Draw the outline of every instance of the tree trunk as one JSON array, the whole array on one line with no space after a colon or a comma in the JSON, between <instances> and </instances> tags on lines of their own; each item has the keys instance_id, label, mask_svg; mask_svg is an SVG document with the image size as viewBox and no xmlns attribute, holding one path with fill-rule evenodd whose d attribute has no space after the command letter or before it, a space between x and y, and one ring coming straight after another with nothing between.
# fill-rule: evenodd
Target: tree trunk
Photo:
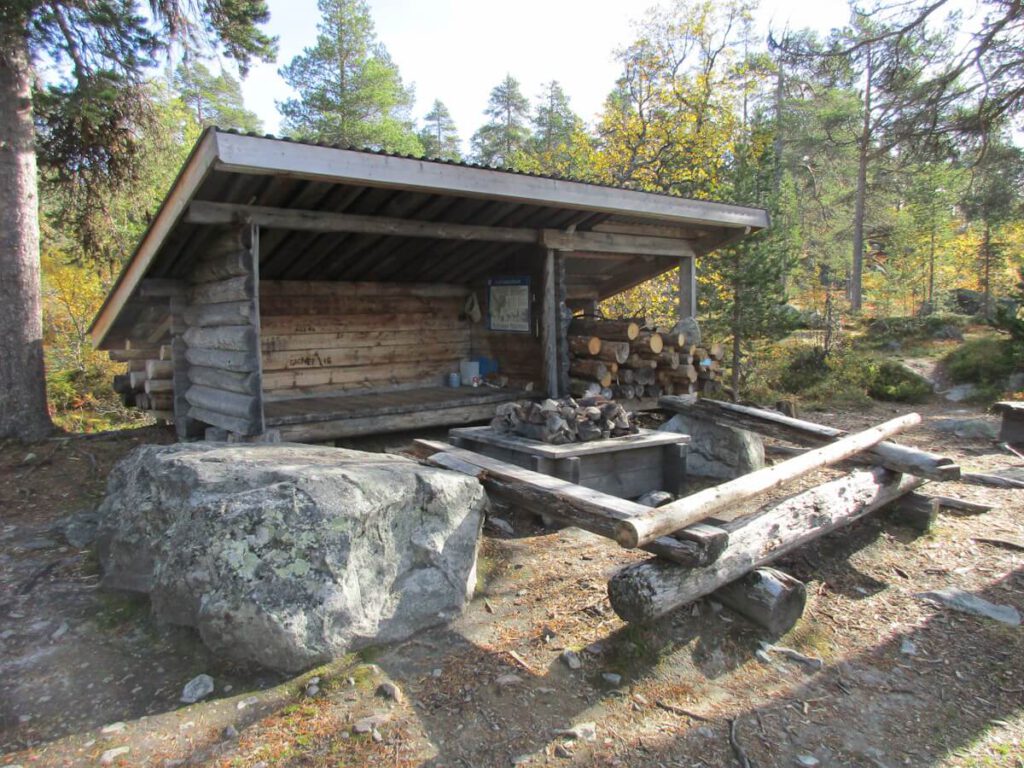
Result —
<instances>
[{"instance_id":1,"label":"tree trunk","mask_svg":"<svg viewBox=\"0 0 1024 768\"><path fill-rule=\"evenodd\" d=\"M0 23L0 439L10 437L31 440L44 436L53 429L47 409L44 366L40 278L37 179L31 92L32 73L25 30L12 22Z\"/></svg>"},{"instance_id":2,"label":"tree trunk","mask_svg":"<svg viewBox=\"0 0 1024 768\"><path fill-rule=\"evenodd\" d=\"M850 288L851 309L858 313L862 307L862 283L864 240L864 228L867 170L871 135L871 95L873 71L872 47L868 44L862 132L858 144L858 170L855 203L852 269Z\"/></svg>"}]
</instances>

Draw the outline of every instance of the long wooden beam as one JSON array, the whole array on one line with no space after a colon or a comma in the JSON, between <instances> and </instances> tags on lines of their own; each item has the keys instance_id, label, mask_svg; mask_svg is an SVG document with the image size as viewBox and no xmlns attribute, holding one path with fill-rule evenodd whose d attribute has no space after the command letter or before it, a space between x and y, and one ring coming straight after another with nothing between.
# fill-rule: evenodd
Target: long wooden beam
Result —
<instances>
[{"instance_id":1,"label":"long wooden beam","mask_svg":"<svg viewBox=\"0 0 1024 768\"><path fill-rule=\"evenodd\" d=\"M663 396L659 401L659 407L675 412L688 413L732 427L751 431L803 445L819 446L830 443L848 434L846 431L791 417L768 410L720 401L672 396ZM951 458L891 442L882 442L865 452L864 457L869 461L895 471L911 474L935 481L955 481L961 477L961 469Z\"/></svg>"},{"instance_id":2,"label":"long wooden beam","mask_svg":"<svg viewBox=\"0 0 1024 768\"><path fill-rule=\"evenodd\" d=\"M224 225L248 221L268 229L285 229L327 233L336 232L430 238L469 241L484 241L514 243L538 243L538 232L532 229L495 227L424 221L388 217L339 213L200 201L190 204L186 218L187 223L206 225Z\"/></svg>"},{"instance_id":3,"label":"long wooden beam","mask_svg":"<svg viewBox=\"0 0 1024 768\"><path fill-rule=\"evenodd\" d=\"M416 452L434 464L478 477L487 489L501 500L531 510L537 510L560 521L608 538L613 538L617 521L641 514L651 508L563 480L441 442L425 440L415 440ZM677 534L678 538L661 537L644 546L645 550L679 564L695 567L713 562L728 544L728 538L719 527L699 524Z\"/></svg>"},{"instance_id":4,"label":"long wooden beam","mask_svg":"<svg viewBox=\"0 0 1024 768\"><path fill-rule=\"evenodd\" d=\"M673 257L693 257L694 251L692 244L688 240L654 236L583 231L569 232L558 230L546 229L541 231L541 244L550 249L564 251L579 251L634 254Z\"/></svg>"},{"instance_id":5,"label":"long wooden beam","mask_svg":"<svg viewBox=\"0 0 1024 768\"><path fill-rule=\"evenodd\" d=\"M837 463L884 440L891 435L920 422L921 417L914 412L893 419L864 431L850 435L830 444L776 465L756 471L717 486L709 488L658 508L646 510L644 514L620 522L617 527L616 538L622 546L629 548L642 546L659 537L698 522L729 506L752 498L763 492L822 467Z\"/></svg>"}]
</instances>

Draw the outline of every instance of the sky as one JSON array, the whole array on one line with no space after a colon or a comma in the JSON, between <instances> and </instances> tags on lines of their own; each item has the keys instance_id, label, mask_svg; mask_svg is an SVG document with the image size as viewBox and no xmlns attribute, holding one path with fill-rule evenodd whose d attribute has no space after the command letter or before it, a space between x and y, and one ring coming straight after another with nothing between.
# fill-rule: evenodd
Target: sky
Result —
<instances>
[{"instance_id":1,"label":"sky","mask_svg":"<svg viewBox=\"0 0 1024 768\"><path fill-rule=\"evenodd\" d=\"M489 0L368 0L378 36L398 66L404 81L415 85L416 103L413 114L419 121L437 97L449 107L466 149L470 135L485 121L483 113L491 90L508 74L514 75L531 101L540 93L542 83L558 79L569 96L574 110L592 125L619 72L613 53L633 41L634 23L651 3L622 0L516 0L512 3ZM278 133L280 120L275 103L293 94L278 74L278 68L315 41L318 13L315 0L269 0L271 19L268 30L279 37L278 63L256 65L242 84L246 105L260 116L267 132ZM761 30L811 27L823 32L846 23L850 14L845 0L816 0L812 3L799 0L765 0L757 17Z\"/></svg>"}]
</instances>

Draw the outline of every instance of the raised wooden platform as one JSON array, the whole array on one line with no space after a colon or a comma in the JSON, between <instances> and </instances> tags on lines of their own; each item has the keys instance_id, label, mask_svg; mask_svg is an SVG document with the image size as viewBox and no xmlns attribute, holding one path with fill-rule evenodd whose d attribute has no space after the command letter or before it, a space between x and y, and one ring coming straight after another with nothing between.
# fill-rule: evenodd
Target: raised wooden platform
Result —
<instances>
[{"instance_id":1,"label":"raised wooden platform","mask_svg":"<svg viewBox=\"0 0 1024 768\"><path fill-rule=\"evenodd\" d=\"M266 402L264 410L265 428L278 430L284 441L313 441L408 430L424 427L466 424L492 419L497 404L538 396L516 389L426 387L359 394L314 397Z\"/></svg>"},{"instance_id":2,"label":"raised wooden platform","mask_svg":"<svg viewBox=\"0 0 1024 768\"><path fill-rule=\"evenodd\" d=\"M595 490L623 498L632 498L653 490L666 490L678 496L682 491L685 480L685 458L689 435L672 432L641 430L638 434L587 442L551 445L515 435L499 433L486 426L450 429L449 438L453 445Z\"/></svg>"}]
</instances>

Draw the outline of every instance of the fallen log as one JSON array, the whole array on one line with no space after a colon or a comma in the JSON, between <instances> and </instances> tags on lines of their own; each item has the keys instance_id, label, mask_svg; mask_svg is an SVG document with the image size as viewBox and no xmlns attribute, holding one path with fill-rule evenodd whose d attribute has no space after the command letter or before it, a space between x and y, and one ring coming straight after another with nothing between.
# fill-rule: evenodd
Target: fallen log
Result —
<instances>
[{"instance_id":1,"label":"fallen log","mask_svg":"<svg viewBox=\"0 0 1024 768\"><path fill-rule=\"evenodd\" d=\"M659 400L659 406L671 411L703 416L726 426L757 432L763 435L804 445L816 446L825 445L848 434L846 431L787 416L767 410L713 400L664 397ZM866 460L893 470L938 481L952 481L960 478L960 468L950 458L890 442L882 442L864 453Z\"/></svg>"},{"instance_id":2,"label":"fallen log","mask_svg":"<svg viewBox=\"0 0 1024 768\"><path fill-rule=\"evenodd\" d=\"M624 621L635 622L652 620L708 594L812 540L848 524L882 507L927 482L920 478L903 475L878 467L867 471L860 470L791 497L748 516L720 524L729 534L729 545L713 564L697 568L683 568L675 564L653 559L625 567L615 574L609 582L608 591L613 609Z\"/></svg>"},{"instance_id":3,"label":"fallen log","mask_svg":"<svg viewBox=\"0 0 1024 768\"><path fill-rule=\"evenodd\" d=\"M990 487L1013 489L1020 489L1024 488L1024 481L1018 480L997 475L982 473L962 473L960 479L962 482Z\"/></svg>"},{"instance_id":4,"label":"fallen log","mask_svg":"<svg viewBox=\"0 0 1024 768\"><path fill-rule=\"evenodd\" d=\"M760 493L819 468L837 463L920 421L919 414L911 413L896 418L770 467L764 468L719 485L704 490L657 509L648 510L645 514L620 522L616 539L623 547L630 548L641 546L656 538L705 519L716 511L754 497Z\"/></svg>"},{"instance_id":5,"label":"fallen log","mask_svg":"<svg viewBox=\"0 0 1024 768\"><path fill-rule=\"evenodd\" d=\"M772 568L758 568L715 591L712 597L766 630L774 637L781 636L794 626L803 613L806 602L806 585L790 575Z\"/></svg>"},{"instance_id":6,"label":"fallen log","mask_svg":"<svg viewBox=\"0 0 1024 768\"><path fill-rule=\"evenodd\" d=\"M511 507L520 507L608 538L613 538L616 522L648 508L637 503L579 486L564 480L532 471L444 443L417 439L414 444L417 455L434 465L477 477L494 499ZM727 545L728 537L720 527L702 524L679 532L672 537L660 537L644 549L677 565L695 566L713 563Z\"/></svg>"}]
</instances>

